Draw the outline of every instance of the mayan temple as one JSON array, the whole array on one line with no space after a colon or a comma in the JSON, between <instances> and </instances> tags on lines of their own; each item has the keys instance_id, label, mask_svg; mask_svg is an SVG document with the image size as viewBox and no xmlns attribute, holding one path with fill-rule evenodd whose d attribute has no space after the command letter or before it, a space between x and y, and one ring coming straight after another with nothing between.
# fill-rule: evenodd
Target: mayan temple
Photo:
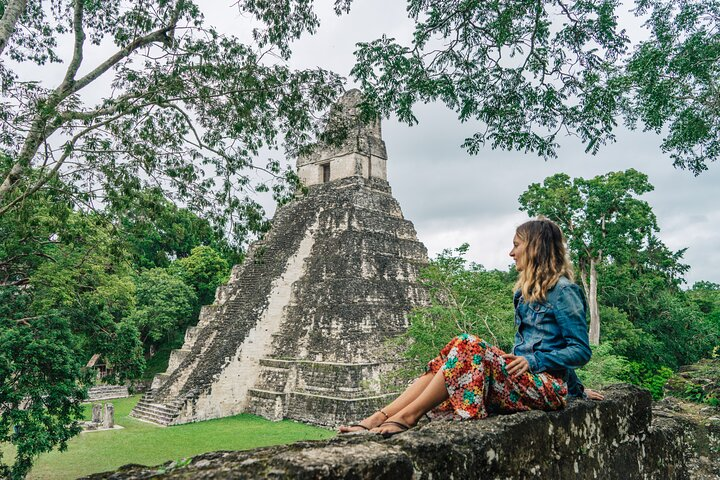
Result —
<instances>
[{"instance_id":1,"label":"mayan temple","mask_svg":"<svg viewBox=\"0 0 720 480\"><path fill-rule=\"evenodd\" d=\"M409 309L427 302L427 295L417 280L419 268L428 261L426 249L417 239L413 223L404 219L398 202L393 198L386 176L387 156L379 121L367 125L358 120L359 90L349 91L331 111L330 125L345 125L350 133L341 144L317 146L312 154L297 159L298 173L308 192L278 209L266 237L250 246L244 263L234 267L228 284L217 289L215 304L203 307L198 325L187 330L183 347L172 352L167 372L157 375L150 389L133 410L131 416L165 425L180 424L248 412L276 420L286 418L328 426L359 420L384 404L395 395L379 380L392 366L382 352L383 341L406 330Z\"/></svg>"}]
</instances>

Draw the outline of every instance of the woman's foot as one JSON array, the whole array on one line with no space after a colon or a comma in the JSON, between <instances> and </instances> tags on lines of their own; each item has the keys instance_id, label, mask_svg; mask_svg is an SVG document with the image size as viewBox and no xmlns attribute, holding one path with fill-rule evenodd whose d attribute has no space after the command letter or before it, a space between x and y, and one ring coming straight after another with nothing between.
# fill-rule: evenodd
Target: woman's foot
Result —
<instances>
[{"instance_id":1,"label":"woman's foot","mask_svg":"<svg viewBox=\"0 0 720 480\"><path fill-rule=\"evenodd\" d=\"M397 421L388 420L372 431L378 430L377 433L381 434L384 438L388 438L399 433L402 433L414 427Z\"/></svg>"},{"instance_id":2,"label":"woman's foot","mask_svg":"<svg viewBox=\"0 0 720 480\"><path fill-rule=\"evenodd\" d=\"M414 427L417 422L414 417L406 415L405 416L402 411L395 415L394 415L383 422L378 426L369 430L373 433L377 433L387 437L406 431Z\"/></svg>"},{"instance_id":3,"label":"woman's foot","mask_svg":"<svg viewBox=\"0 0 720 480\"><path fill-rule=\"evenodd\" d=\"M370 431L375 428L379 426L389 418L386 415L380 411L378 411L356 424L346 426L342 424L339 428L339 433L350 433L355 432Z\"/></svg>"}]
</instances>

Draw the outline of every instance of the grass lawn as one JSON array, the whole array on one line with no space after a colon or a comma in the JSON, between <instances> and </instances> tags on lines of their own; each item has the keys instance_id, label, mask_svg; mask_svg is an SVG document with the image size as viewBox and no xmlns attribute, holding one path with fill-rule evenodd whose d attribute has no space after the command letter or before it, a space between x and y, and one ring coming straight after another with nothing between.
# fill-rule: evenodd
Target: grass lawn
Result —
<instances>
[{"instance_id":1,"label":"grass lawn","mask_svg":"<svg viewBox=\"0 0 720 480\"><path fill-rule=\"evenodd\" d=\"M289 421L273 422L251 415L241 415L215 420L169 427L161 427L132 418L127 415L140 397L134 396L129 398L111 400L115 407L115 423L126 428L119 430L83 433L71 440L65 452L54 451L40 456L30 474L29 479L72 479L93 473L111 470L128 463L155 465L171 460L177 460L209 451L250 449L256 447L290 443L301 440L326 439L336 435L333 431ZM86 405L86 418L90 419L91 407ZM12 452L5 450L9 457Z\"/></svg>"}]
</instances>

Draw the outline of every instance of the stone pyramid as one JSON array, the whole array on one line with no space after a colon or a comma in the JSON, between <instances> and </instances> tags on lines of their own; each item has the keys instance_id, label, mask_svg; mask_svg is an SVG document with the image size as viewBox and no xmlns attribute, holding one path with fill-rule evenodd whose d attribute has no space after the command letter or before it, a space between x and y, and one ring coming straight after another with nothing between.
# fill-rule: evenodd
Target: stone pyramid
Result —
<instances>
[{"instance_id":1,"label":"stone pyramid","mask_svg":"<svg viewBox=\"0 0 720 480\"><path fill-rule=\"evenodd\" d=\"M167 372L155 377L151 387L130 415L167 426L248 412L276 420L287 418L328 426L360 420L396 395L381 382L381 375L393 366L383 354L383 341L405 331L409 309L427 303L427 294L417 280L419 268L427 262L427 250L417 239L412 222L405 220L386 179L386 153L378 121L368 124L358 121L359 91L349 91L331 111L331 125L347 125L348 137L340 144L318 146L312 154L298 159L298 173L309 191L278 209L266 237L252 245L243 264L234 266L229 283L218 288L214 305L202 307L199 324L187 330L183 347L172 352Z\"/></svg>"}]
</instances>

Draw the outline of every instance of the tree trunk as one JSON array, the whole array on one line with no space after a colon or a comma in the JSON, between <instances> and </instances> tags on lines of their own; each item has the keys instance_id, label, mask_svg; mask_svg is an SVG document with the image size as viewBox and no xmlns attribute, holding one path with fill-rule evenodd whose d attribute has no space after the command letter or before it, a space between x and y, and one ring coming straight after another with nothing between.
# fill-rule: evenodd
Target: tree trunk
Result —
<instances>
[{"instance_id":1,"label":"tree trunk","mask_svg":"<svg viewBox=\"0 0 720 480\"><path fill-rule=\"evenodd\" d=\"M592 258L590 260L590 285L588 299L588 305L590 312L590 323L589 340L591 345L599 345L600 335L600 320L597 296L597 282L596 259Z\"/></svg>"},{"instance_id":2,"label":"tree trunk","mask_svg":"<svg viewBox=\"0 0 720 480\"><path fill-rule=\"evenodd\" d=\"M8 43L10 38L15 30L15 26L20 16L22 15L26 8L27 0L10 0L5 6L4 14L0 20L0 55L1 55Z\"/></svg>"},{"instance_id":3,"label":"tree trunk","mask_svg":"<svg viewBox=\"0 0 720 480\"><path fill-rule=\"evenodd\" d=\"M589 298L590 292L588 284L588 274L586 266L584 261L580 261L580 276L586 298Z\"/></svg>"},{"instance_id":4,"label":"tree trunk","mask_svg":"<svg viewBox=\"0 0 720 480\"><path fill-rule=\"evenodd\" d=\"M38 113L34 119L20 151L13 165L0 186L0 200L7 196L15 187L18 181L24 176L39 148L48 137L57 130L59 124L48 127L48 114ZM53 103L49 101L48 104L53 109L57 106L57 102Z\"/></svg>"}]
</instances>

